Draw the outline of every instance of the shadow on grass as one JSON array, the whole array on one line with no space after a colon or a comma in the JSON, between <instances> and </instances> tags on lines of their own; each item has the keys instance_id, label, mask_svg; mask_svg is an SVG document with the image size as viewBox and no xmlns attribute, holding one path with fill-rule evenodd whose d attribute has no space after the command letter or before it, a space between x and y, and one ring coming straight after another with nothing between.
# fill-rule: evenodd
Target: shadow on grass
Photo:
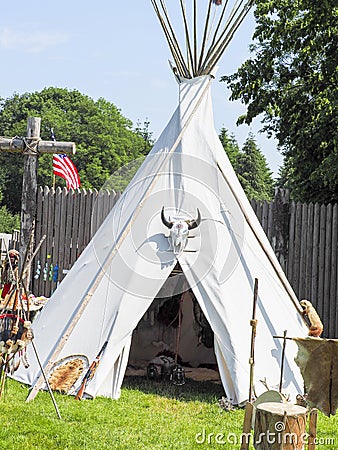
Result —
<instances>
[{"instance_id":1,"label":"shadow on grass","mask_svg":"<svg viewBox=\"0 0 338 450\"><path fill-rule=\"evenodd\" d=\"M176 385L169 381L158 381L148 380L146 376L125 376L123 383L122 388L133 390L138 390L142 392L175 399L186 402L189 401L200 401L208 403L213 403L225 395L222 385L211 381L197 381L187 378L185 384L180 386Z\"/></svg>"}]
</instances>

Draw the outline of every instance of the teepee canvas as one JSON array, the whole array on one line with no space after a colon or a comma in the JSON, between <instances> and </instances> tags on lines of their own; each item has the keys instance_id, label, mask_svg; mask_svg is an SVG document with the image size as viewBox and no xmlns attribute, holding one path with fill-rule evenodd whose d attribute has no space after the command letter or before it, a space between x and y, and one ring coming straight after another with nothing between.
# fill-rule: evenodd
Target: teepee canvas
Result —
<instances>
[{"instance_id":1,"label":"teepee canvas","mask_svg":"<svg viewBox=\"0 0 338 450\"><path fill-rule=\"evenodd\" d=\"M100 395L118 399L128 359L133 330L163 287L171 284L174 291L180 283L179 276L170 276L178 262L184 277L185 282L193 293L214 333L214 349L221 378L227 396L236 405L248 400L250 373L249 369L252 304L255 278L259 281L256 317L258 321L255 348L254 384L257 395L266 389L260 381L264 379L271 388L277 388L280 382L282 345L274 336L281 336L286 329L289 336L305 336L306 329L300 314L301 308L247 199L214 129L210 87L213 77L210 73L192 76L178 71L176 77L179 83L179 105L162 134L115 206L51 298L33 325L36 346L45 371L49 374L65 360L76 359L86 365L92 361L106 342L106 347L94 376L86 388L86 394L94 397ZM283 391L292 395L303 392L303 381L294 360L298 348L290 341L286 347L283 377ZM21 369L14 375L16 379L33 386L32 394L44 385L44 381L34 354L28 346L29 369ZM171 228L181 220L191 226L181 248L175 248L175 237L170 239Z\"/></svg>"}]
</instances>

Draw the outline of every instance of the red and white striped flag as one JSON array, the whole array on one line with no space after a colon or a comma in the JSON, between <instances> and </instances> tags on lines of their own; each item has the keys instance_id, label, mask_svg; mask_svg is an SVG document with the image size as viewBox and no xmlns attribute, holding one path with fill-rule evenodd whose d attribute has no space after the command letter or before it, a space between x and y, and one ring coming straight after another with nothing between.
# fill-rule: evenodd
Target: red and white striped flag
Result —
<instances>
[{"instance_id":1,"label":"red and white striped flag","mask_svg":"<svg viewBox=\"0 0 338 450\"><path fill-rule=\"evenodd\" d=\"M63 178L66 180L66 184L68 189L75 189L80 187L80 180L76 166L74 164L69 157L65 154L53 154L53 172L54 174Z\"/></svg>"}]
</instances>

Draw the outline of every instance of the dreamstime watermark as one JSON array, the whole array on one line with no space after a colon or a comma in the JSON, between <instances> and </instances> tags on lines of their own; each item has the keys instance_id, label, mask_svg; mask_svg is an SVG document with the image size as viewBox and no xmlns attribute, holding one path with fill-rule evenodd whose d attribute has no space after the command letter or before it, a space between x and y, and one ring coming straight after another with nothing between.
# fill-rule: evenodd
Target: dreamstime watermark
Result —
<instances>
[{"instance_id":1,"label":"dreamstime watermark","mask_svg":"<svg viewBox=\"0 0 338 450\"><path fill-rule=\"evenodd\" d=\"M259 444L263 442L268 445L277 444L307 445L309 441L310 435L306 432L299 435L295 433L286 431L284 422L276 422L275 427L275 431L268 431L256 434L251 433L244 433L238 434L230 432L226 433L220 432L209 432L204 428L195 435L195 444L220 445L232 445L237 447L244 443L254 442L255 444ZM317 445L330 445L333 447L336 439L327 437L313 437L313 443Z\"/></svg>"}]
</instances>

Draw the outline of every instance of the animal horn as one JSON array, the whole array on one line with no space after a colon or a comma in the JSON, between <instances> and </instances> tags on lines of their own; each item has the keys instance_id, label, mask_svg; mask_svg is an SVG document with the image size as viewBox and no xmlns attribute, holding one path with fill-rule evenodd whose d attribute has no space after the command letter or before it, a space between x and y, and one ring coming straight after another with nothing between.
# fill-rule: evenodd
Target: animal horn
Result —
<instances>
[{"instance_id":1,"label":"animal horn","mask_svg":"<svg viewBox=\"0 0 338 450\"><path fill-rule=\"evenodd\" d=\"M199 210L197 207L197 218L189 221L187 221L189 231L190 230L196 228L200 225L201 219L201 215Z\"/></svg>"},{"instance_id":2,"label":"animal horn","mask_svg":"<svg viewBox=\"0 0 338 450\"><path fill-rule=\"evenodd\" d=\"M164 205L161 211L161 219L163 223L167 228L171 229L173 225L173 222L167 220L164 213Z\"/></svg>"}]
</instances>

